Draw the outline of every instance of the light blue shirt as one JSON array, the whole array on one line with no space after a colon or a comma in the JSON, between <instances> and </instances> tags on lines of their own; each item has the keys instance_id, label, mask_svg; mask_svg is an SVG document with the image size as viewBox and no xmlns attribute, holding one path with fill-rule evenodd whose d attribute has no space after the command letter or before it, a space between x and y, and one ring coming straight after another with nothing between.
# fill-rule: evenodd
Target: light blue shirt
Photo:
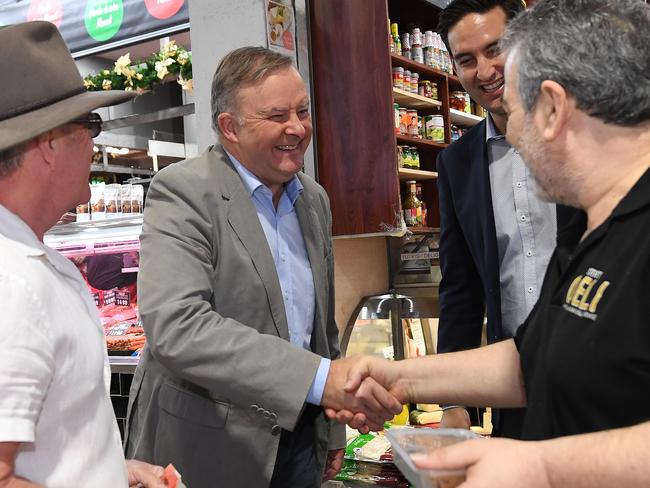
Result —
<instances>
[{"instance_id":1,"label":"light blue shirt","mask_svg":"<svg viewBox=\"0 0 650 488\"><path fill-rule=\"evenodd\" d=\"M496 232L500 275L501 305L502 326L505 336L514 336L518 327L524 322L538 299L545 272L556 243L557 226L555 205L541 200L536 195L536 182L517 151L510 146L494 125L489 115L486 124L486 139L488 150L490 184Z\"/></svg>"},{"instance_id":2,"label":"light blue shirt","mask_svg":"<svg viewBox=\"0 0 650 488\"><path fill-rule=\"evenodd\" d=\"M229 153L228 154L251 198L253 203L273 257L282 292L289 331L290 343L311 351L310 345L315 311L315 291L311 267L299 221L294 206L304 187L296 176L284 185L284 189L276 209L273 203L273 196L271 190ZM330 365L330 359L322 358L319 367L306 399L307 403L320 404Z\"/></svg>"}]
</instances>

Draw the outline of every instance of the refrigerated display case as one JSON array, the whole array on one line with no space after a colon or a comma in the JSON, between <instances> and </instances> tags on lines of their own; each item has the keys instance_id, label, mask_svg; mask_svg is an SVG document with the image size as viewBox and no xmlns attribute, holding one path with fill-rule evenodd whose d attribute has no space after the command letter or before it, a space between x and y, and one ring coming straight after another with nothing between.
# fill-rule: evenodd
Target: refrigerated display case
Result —
<instances>
[{"instance_id":1,"label":"refrigerated display case","mask_svg":"<svg viewBox=\"0 0 650 488\"><path fill-rule=\"evenodd\" d=\"M117 286L111 285L134 282L138 270L137 259L124 259L139 255L139 238L142 228L142 214L111 219L58 225L49 230L44 237L45 244L57 250L75 263L86 280L100 312L105 306L106 301L113 301L116 310L129 310L130 314L123 314L122 317L133 316L127 320L119 321L120 316L116 314L114 323L108 324L104 322L105 332L110 333L109 327L117 333L129 328L131 324L138 320L136 306L137 302L135 285ZM125 422L130 386L139 358L137 351L113 351L109 349L109 360L111 368L111 377L110 396L121 433L124 433ZM86 272L90 260L94 260L93 267L97 269L97 280L109 284L112 288L108 290L100 290L91 285ZM104 263L115 268L114 272L101 268ZM123 336L111 336L106 340L119 339ZM129 278L121 280L117 274L121 274ZM121 255L123 259L111 259Z\"/></svg>"},{"instance_id":2,"label":"refrigerated display case","mask_svg":"<svg viewBox=\"0 0 650 488\"><path fill-rule=\"evenodd\" d=\"M360 302L344 330L341 340L341 349L344 356L359 354L373 355L389 359L401 359L435 353L438 319L437 288L408 290L409 296L395 292L365 297Z\"/></svg>"}]
</instances>

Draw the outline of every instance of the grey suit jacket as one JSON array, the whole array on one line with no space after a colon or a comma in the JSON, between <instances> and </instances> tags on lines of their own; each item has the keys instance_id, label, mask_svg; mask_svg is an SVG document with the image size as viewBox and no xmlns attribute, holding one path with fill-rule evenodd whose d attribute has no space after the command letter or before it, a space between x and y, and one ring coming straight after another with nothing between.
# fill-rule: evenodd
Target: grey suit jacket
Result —
<instances>
[{"instance_id":1,"label":"grey suit jacket","mask_svg":"<svg viewBox=\"0 0 650 488\"><path fill-rule=\"evenodd\" d=\"M221 146L213 147L198 157L167 167L155 177L148 194L141 243L141 259L138 286L139 308L148 341L132 383L127 420L126 455L162 465L173 462L190 488L239 487L267 487L271 478L282 428L292 431L300 415L321 357L338 358L338 332L334 319L333 262L330 232L331 220L328 197L322 187L303 174L298 175L305 189L295 204L313 274L316 302L311 352L291 345L281 290L274 263L254 206L239 176ZM325 464L327 450L345 446L343 426L332 426L322 413L316 421L317 440L314 450L321 467ZM317 484L322 471L314 474Z\"/></svg>"}]
</instances>

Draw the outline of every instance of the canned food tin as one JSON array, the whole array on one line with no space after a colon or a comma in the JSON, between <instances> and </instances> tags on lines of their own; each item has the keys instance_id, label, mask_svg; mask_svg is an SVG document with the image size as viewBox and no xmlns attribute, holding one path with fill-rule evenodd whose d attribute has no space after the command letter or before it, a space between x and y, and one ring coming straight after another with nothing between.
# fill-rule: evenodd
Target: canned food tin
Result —
<instances>
[{"instance_id":1,"label":"canned food tin","mask_svg":"<svg viewBox=\"0 0 650 488\"><path fill-rule=\"evenodd\" d=\"M401 89L405 88L404 87L404 68L400 67L394 67L392 73L393 71L393 87Z\"/></svg>"},{"instance_id":2,"label":"canned food tin","mask_svg":"<svg viewBox=\"0 0 650 488\"><path fill-rule=\"evenodd\" d=\"M430 115L425 117L425 128L426 138L439 143L444 143L444 118L440 115Z\"/></svg>"}]
</instances>

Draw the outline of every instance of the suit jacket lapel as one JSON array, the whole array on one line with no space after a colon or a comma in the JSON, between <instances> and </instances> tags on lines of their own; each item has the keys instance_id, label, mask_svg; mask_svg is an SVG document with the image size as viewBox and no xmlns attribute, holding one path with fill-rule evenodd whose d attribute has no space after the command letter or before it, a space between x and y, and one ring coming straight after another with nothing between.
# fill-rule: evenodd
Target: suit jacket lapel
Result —
<instances>
[{"instance_id":1,"label":"suit jacket lapel","mask_svg":"<svg viewBox=\"0 0 650 488\"><path fill-rule=\"evenodd\" d=\"M280 285L275 264L257 214L255 207L238 174L234 168L225 152L220 151L220 162L223 167L222 175L223 179L222 194L223 198L230 201L230 206L228 212L228 222L248 253L259 276L266 290L268 303L273 317L275 326L280 337L289 340L288 324ZM260 297L251 297L253 301Z\"/></svg>"},{"instance_id":2,"label":"suit jacket lapel","mask_svg":"<svg viewBox=\"0 0 650 488\"><path fill-rule=\"evenodd\" d=\"M480 190L483 212L483 234L485 245L485 255L487 276L499 276L498 261L498 251L496 235L496 230L493 205L491 193L491 186L489 170L489 163L487 142L485 140L485 133L483 130L482 135L482 152L483 158L480 165L481 173L480 177L483 184ZM499 286L498 279L496 285ZM493 286L496 284L488 284Z\"/></svg>"},{"instance_id":3,"label":"suit jacket lapel","mask_svg":"<svg viewBox=\"0 0 650 488\"><path fill-rule=\"evenodd\" d=\"M323 344L325 340L325 329L320 323L320 319L323 315L322 310L322 306L324 302L325 285L327 280L325 265L325 257L322 251L322 243L323 237L320 233L320 228L318 225L319 219L311 203L312 195L306 195L304 190L295 203L295 208L302 232L311 268L315 292L315 302L314 324L312 334L311 347L313 352L318 352L318 344Z\"/></svg>"}]
</instances>

